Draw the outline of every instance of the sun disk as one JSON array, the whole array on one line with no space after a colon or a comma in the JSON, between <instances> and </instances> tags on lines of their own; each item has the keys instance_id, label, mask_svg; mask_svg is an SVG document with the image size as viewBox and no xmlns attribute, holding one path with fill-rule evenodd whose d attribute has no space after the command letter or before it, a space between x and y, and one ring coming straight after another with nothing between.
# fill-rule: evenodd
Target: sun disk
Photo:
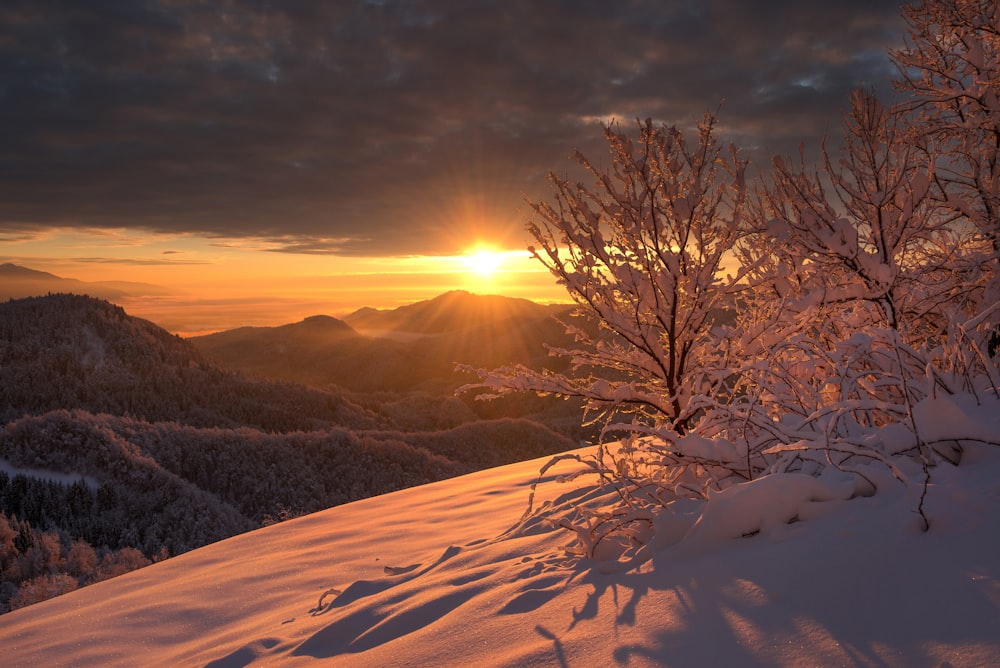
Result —
<instances>
[{"instance_id":1,"label":"sun disk","mask_svg":"<svg viewBox=\"0 0 1000 668\"><path fill-rule=\"evenodd\" d=\"M469 253L464 256L464 264L470 270L482 276L490 276L500 269L503 262L503 254L499 252L486 249L480 249Z\"/></svg>"}]
</instances>

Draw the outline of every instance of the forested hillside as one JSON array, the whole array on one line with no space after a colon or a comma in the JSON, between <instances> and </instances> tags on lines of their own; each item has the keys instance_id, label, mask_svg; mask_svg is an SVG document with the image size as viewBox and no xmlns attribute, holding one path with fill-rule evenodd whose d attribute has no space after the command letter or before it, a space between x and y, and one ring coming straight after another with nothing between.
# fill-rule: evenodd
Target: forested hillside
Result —
<instances>
[{"instance_id":1,"label":"forested hillside","mask_svg":"<svg viewBox=\"0 0 1000 668\"><path fill-rule=\"evenodd\" d=\"M251 381L206 359L190 343L145 320L128 316L122 308L101 300L76 295L58 294L0 303L0 418L5 422L25 414L36 414L60 408L80 408L91 412L133 416L153 421L174 420L191 425L225 427L250 426L271 432L321 428L331 423L353 428L380 427L376 418L334 394L289 384Z\"/></svg>"},{"instance_id":2,"label":"forested hillside","mask_svg":"<svg viewBox=\"0 0 1000 668\"><path fill-rule=\"evenodd\" d=\"M537 423L522 419L481 420L458 398L425 394L372 393L349 398L342 391L247 378L207 359L191 344L102 300L63 294L0 303L0 532L0 611L24 605L282 519L379 494L571 448L574 442ZM306 340L307 347L329 342L329 335L361 339L345 323L319 316L282 330L276 346Z\"/></svg>"}]
</instances>

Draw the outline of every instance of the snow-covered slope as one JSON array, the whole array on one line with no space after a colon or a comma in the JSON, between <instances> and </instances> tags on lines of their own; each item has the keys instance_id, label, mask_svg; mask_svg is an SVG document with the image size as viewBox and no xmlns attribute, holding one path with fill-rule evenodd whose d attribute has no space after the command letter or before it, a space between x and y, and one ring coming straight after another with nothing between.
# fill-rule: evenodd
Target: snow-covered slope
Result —
<instances>
[{"instance_id":1,"label":"snow-covered slope","mask_svg":"<svg viewBox=\"0 0 1000 668\"><path fill-rule=\"evenodd\" d=\"M540 461L526 462L356 502L223 541L152 566L0 617L0 663L6 666L242 666L248 664L350 666L741 666L764 665L881 666L1000 666L1000 447L968 446L961 466L937 466L926 503L932 530L923 534L914 508L919 492L883 475L877 495L842 500L849 490L837 480L813 492L797 477L748 485L662 521L651 559L626 573L613 562L569 562L560 548L570 536L533 522L505 534L519 520ZM572 483L551 482L539 488L557 507L578 498ZM761 531L741 538L751 524Z\"/></svg>"}]
</instances>

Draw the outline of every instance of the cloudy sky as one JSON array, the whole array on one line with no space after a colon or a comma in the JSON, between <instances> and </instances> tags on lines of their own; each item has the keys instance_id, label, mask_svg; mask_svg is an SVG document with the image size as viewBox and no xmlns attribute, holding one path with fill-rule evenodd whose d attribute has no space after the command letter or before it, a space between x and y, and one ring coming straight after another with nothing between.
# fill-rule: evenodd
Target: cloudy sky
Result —
<instances>
[{"instance_id":1,"label":"cloudy sky","mask_svg":"<svg viewBox=\"0 0 1000 668\"><path fill-rule=\"evenodd\" d=\"M836 131L850 89L862 84L884 89L892 69L885 52L903 36L895 0L331 0L5 0L0 6L0 259L43 268L57 254L119 267L209 262L203 249L240 247L282 256L286 263L460 253L475 242L524 249L525 200L547 197L546 172L570 170L569 154L577 148L594 157L603 151L600 123L616 118L629 125L640 117L685 126L722 104L722 129L759 165L772 153L794 152L800 141L814 147L828 127Z\"/></svg>"}]
</instances>

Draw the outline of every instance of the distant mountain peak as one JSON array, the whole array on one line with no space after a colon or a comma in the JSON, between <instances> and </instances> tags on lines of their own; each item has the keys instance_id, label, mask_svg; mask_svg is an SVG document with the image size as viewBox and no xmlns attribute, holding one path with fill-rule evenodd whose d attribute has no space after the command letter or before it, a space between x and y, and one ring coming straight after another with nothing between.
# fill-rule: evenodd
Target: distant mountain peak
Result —
<instances>
[{"instance_id":1,"label":"distant mountain peak","mask_svg":"<svg viewBox=\"0 0 1000 668\"><path fill-rule=\"evenodd\" d=\"M419 301L392 309L383 310L366 307L345 316L344 320L358 331L389 331L402 333L437 334L472 329L514 319L531 319L547 317L550 313L548 308L529 300L495 295L481 295L459 289L446 292L428 300Z\"/></svg>"},{"instance_id":2,"label":"distant mountain peak","mask_svg":"<svg viewBox=\"0 0 1000 668\"><path fill-rule=\"evenodd\" d=\"M313 315L305 318L299 322L274 328L276 330L303 330L311 332L329 334L355 334L357 333L352 326L342 320L326 315Z\"/></svg>"},{"instance_id":3,"label":"distant mountain peak","mask_svg":"<svg viewBox=\"0 0 1000 668\"><path fill-rule=\"evenodd\" d=\"M54 274L25 267L11 263L2 263L0 267L0 299L13 299L42 296L52 293L71 293L91 296L116 301L127 295L152 295L165 294L165 289L150 284L128 281L110 281L88 282L73 278L65 278Z\"/></svg>"},{"instance_id":4,"label":"distant mountain peak","mask_svg":"<svg viewBox=\"0 0 1000 668\"><path fill-rule=\"evenodd\" d=\"M46 280L65 280L60 277L50 273L36 270L11 263L4 263L0 265L0 276L11 278Z\"/></svg>"},{"instance_id":5,"label":"distant mountain peak","mask_svg":"<svg viewBox=\"0 0 1000 668\"><path fill-rule=\"evenodd\" d=\"M329 325L336 324L344 325L343 321L331 316L319 314L321 315L315 315L309 316L303 319L302 323L319 324Z\"/></svg>"}]
</instances>

